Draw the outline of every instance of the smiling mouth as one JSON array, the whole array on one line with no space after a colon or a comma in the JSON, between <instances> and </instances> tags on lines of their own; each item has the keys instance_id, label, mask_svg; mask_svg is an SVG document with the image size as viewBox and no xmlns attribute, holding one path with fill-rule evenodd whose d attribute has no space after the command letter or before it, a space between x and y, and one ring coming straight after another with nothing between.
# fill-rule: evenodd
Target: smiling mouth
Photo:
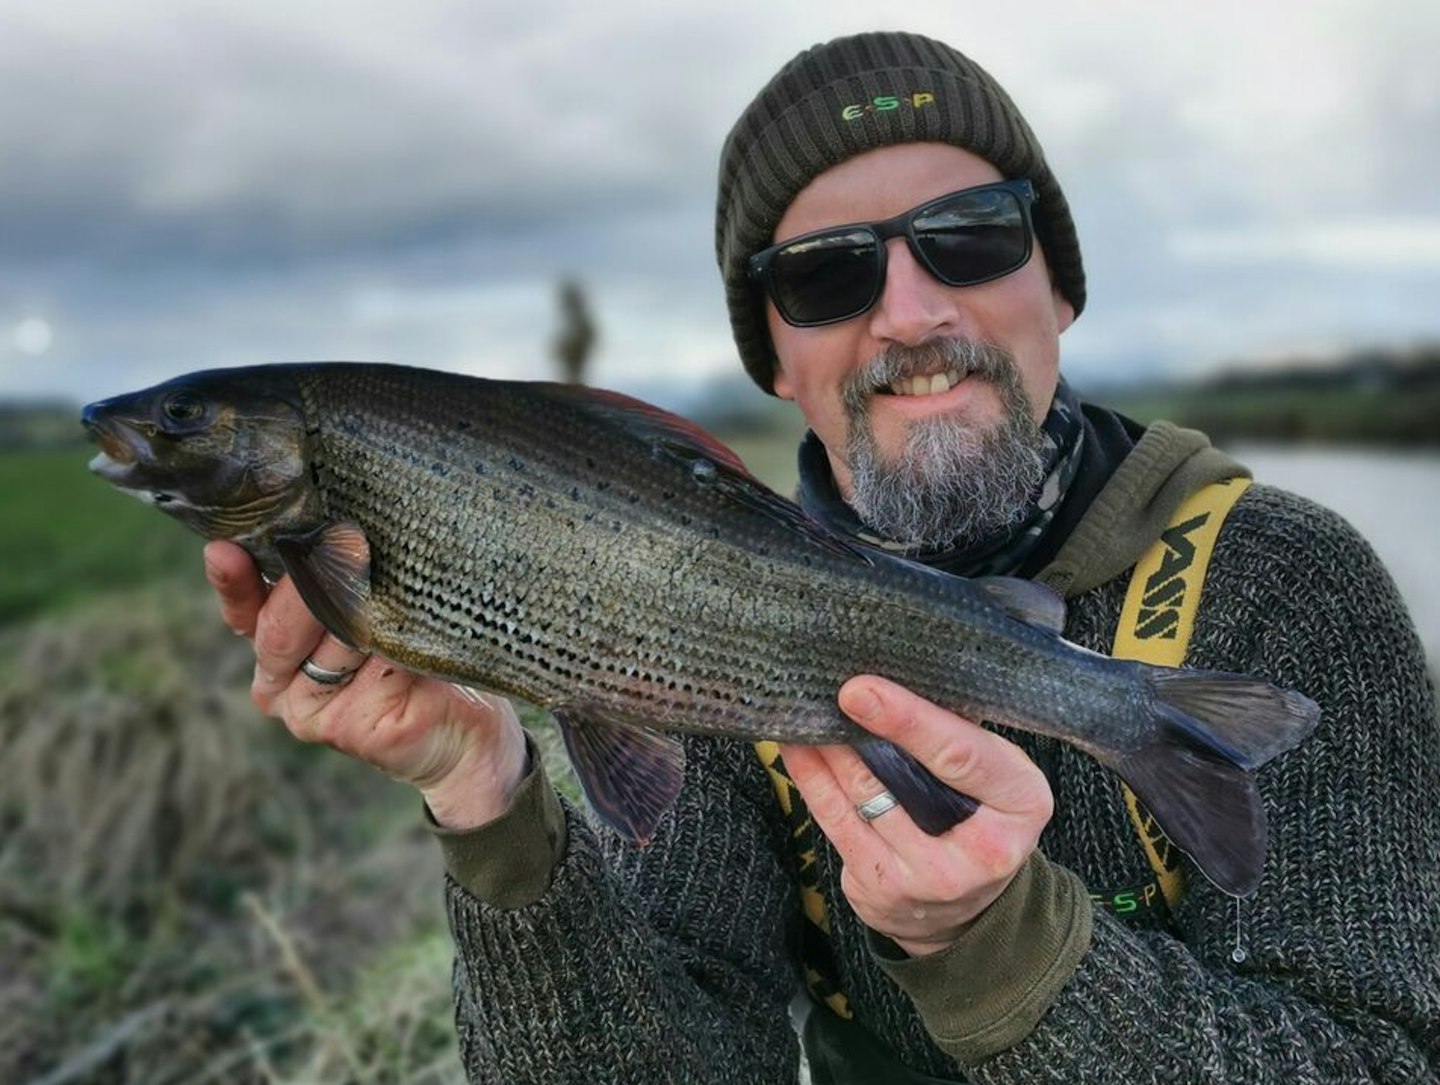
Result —
<instances>
[{"instance_id":1,"label":"smiling mouth","mask_svg":"<svg viewBox=\"0 0 1440 1085\"><path fill-rule=\"evenodd\" d=\"M967 374L958 369L949 369L939 372L898 378L877 390L880 394L906 397L936 395L947 391L962 380Z\"/></svg>"}]
</instances>

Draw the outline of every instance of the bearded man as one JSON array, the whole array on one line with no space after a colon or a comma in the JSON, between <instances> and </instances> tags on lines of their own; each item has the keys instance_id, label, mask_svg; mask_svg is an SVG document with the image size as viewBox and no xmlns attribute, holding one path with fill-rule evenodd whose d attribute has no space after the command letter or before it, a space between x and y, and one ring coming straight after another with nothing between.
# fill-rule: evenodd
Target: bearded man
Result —
<instances>
[{"instance_id":1,"label":"bearded man","mask_svg":"<svg viewBox=\"0 0 1440 1085\"><path fill-rule=\"evenodd\" d=\"M1240 903L1158 848L1110 775L1085 755L1051 740L979 726L876 676L853 677L838 693L841 709L980 803L977 814L939 836L921 832L848 747L785 747L762 763L741 743L687 737L685 788L646 849L635 849L598 828L553 789L508 704L463 701L446 684L357 656L322 631L284 580L268 593L241 550L211 543L207 564L230 624L256 639L256 700L304 739L325 741L418 786L445 853L460 1052L474 1082L794 1082L798 1056L786 1009L802 975L801 1032L814 1082L1435 1082L1440 1055L1440 731L1418 641L1390 580L1364 542L1334 514L1258 483L1236 498L1214 543L1185 663L1259 675L1319 702L1323 722L1302 746L1259 772L1271 843L1259 889ZM1071 211L1033 133L996 81L960 51L918 35L874 32L805 50L769 82L736 123L722 152L715 242L737 345L746 370L764 390L796 402L811 430L800 452L802 505L832 531L960 575L1003 574L1038 579L1067 598L1066 638L1100 653L1112 649L1134 568L1191 496L1247 474L1199 434L1162 423L1146 428L1076 397L1060 376L1060 336L1085 308L1085 277Z\"/></svg>"}]
</instances>

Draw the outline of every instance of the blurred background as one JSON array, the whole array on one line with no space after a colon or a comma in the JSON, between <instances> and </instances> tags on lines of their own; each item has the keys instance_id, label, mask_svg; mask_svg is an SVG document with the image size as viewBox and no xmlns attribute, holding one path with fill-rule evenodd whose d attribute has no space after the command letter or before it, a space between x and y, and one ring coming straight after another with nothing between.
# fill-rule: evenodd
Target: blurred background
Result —
<instances>
[{"instance_id":1,"label":"blurred background","mask_svg":"<svg viewBox=\"0 0 1440 1085\"><path fill-rule=\"evenodd\" d=\"M876 26L922 30L967 50L1005 84L1039 135L1074 210L1089 273L1089 307L1063 340L1065 371L1080 390L1138 415L1198 424L1270 481L1337 507L1374 543L1400 583L1432 662L1440 657L1440 598L1429 566L1440 545L1440 7L1425 0L1215 2L911 0L902 19L869 3L692 0L688 5L234 0L0 3L0 1081L52 1085L85 1082L456 1081L438 861L411 795L332 754L298 747L248 704L249 652L219 624L202 581L198 539L88 476L76 418L79 404L201 367L316 358L395 361L498 377L582 379L649 398L715 428L778 488L793 481L794 416L739 376L714 263L712 210L717 152L731 122L767 77L802 47Z\"/></svg>"}]
</instances>

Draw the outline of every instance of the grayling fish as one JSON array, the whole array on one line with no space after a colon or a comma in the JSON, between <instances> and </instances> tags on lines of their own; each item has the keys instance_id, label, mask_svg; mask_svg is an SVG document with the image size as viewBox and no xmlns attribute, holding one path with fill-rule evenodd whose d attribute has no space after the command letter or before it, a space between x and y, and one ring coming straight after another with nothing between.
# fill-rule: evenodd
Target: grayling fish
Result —
<instances>
[{"instance_id":1,"label":"grayling fish","mask_svg":"<svg viewBox=\"0 0 1440 1085\"><path fill-rule=\"evenodd\" d=\"M899 749L854 726L836 707L836 691L853 674L881 674L958 713L1060 738L1086 751L1125 778L1169 836L1221 889L1241 895L1259 883L1265 852L1264 814L1250 770L1297 744L1316 724L1319 710L1309 699L1247 676L1163 668L1098 655L1062 640L1063 604L1050 591L1023 579L960 579L853 544L826 531L748 474L734 454L690 423L638 401L572 386L494 381L395 366L329 363L218 370L191 375L86 407L83 420L102 450L91 468L209 537L235 540L270 574L289 573L314 615L339 639L418 671L516 696L553 710L582 784L599 816L632 839L647 839L681 786L684 752L669 731L805 743L849 742L926 832L941 833L976 808Z\"/></svg>"}]
</instances>

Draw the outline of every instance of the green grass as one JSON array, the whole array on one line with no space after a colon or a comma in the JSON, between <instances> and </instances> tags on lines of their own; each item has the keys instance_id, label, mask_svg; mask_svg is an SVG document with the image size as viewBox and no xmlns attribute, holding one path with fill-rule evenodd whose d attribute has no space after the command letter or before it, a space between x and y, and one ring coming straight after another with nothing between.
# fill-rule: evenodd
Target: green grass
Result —
<instances>
[{"instance_id":1,"label":"green grass","mask_svg":"<svg viewBox=\"0 0 1440 1085\"><path fill-rule=\"evenodd\" d=\"M152 586L104 594L91 602L0 630L0 919L0 1082L38 1081L50 1070L66 1081L298 1085L310 1081L459 1081L451 1016L438 850L421 829L416 794L355 760L297 742L249 703L250 649L221 624L205 591L172 591L173 578ZM98 1050L125 1076L86 1071L87 1052Z\"/></svg>"},{"instance_id":2,"label":"green grass","mask_svg":"<svg viewBox=\"0 0 1440 1085\"><path fill-rule=\"evenodd\" d=\"M81 449L12 452L0 455L0 610L0 626L68 608L98 594L177 577L178 591L204 587L200 540L181 525L104 483L85 468L91 452Z\"/></svg>"}]
</instances>

